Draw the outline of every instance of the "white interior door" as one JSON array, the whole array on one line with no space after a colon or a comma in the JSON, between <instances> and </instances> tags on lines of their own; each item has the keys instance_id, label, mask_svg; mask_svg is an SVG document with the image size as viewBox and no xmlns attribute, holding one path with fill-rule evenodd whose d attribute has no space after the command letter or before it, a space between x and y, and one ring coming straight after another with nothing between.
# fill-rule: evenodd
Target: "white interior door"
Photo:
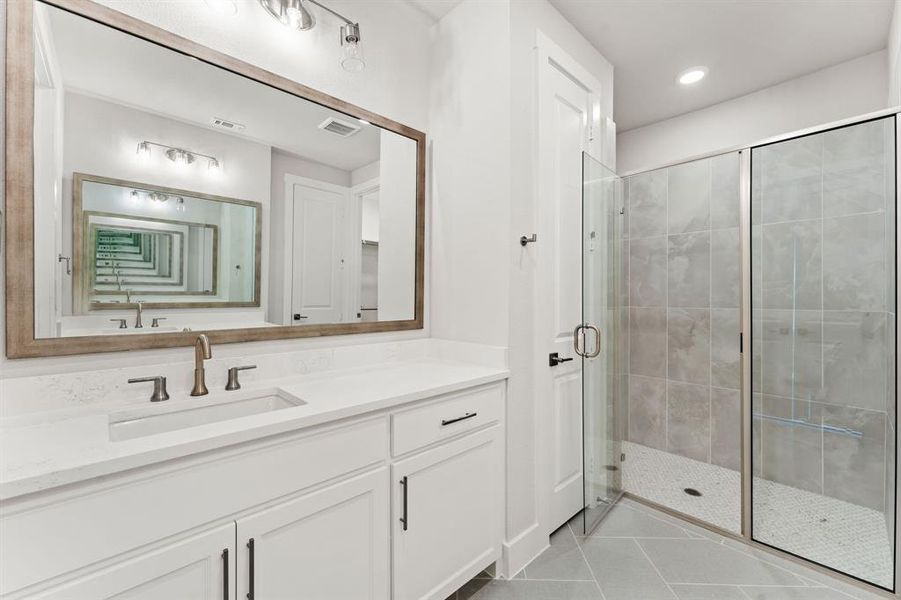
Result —
<instances>
[{"instance_id":1,"label":"white interior door","mask_svg":"<svg viewBox=\"0 0 901 600\"><path fill-rule=\"evenodd\" d=\"M536 331L535 382L537 411L540 481L539 503L547 532L551 532L583 508L583 475L582 380L581 363L573 349L573 330L582 320L581 232L582 228L582 152L591 150L594 120L599 113L596 90L579 81L556 62L545 57L540 64L539 87L539 182L536 293ZM549 354L556 352L560 358L575 358L571 361L549 366Z\"/></svg>"},{"instance_id":2,"label":"white interior door","mask_svg":"<svg viewBox=\"0 0 901 600\"><path fill-rule=\"evenodd\" d=\"M348 199L347 189L316 182L303 183L295 182L293 186L293 216L291 322L296 325L344 322L344 269L345 265L344 248L344 224Z\"/></svg>"}]
</instances>

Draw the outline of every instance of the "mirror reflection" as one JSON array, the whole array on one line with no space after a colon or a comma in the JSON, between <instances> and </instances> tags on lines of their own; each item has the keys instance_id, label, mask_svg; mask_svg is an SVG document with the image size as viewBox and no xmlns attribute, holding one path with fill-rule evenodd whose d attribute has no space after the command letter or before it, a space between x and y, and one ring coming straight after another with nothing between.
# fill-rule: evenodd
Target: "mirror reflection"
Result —
<instances>
[{"instance_id":1,"label":"mirror reflection","mask_svg":"<svg viewBox=\"0 0 901 600\"><path fill-rule=\"evenodd\" d=\"M416 141L377 126L40 2L35 9L34 187L35 191L35 333L38 338L409 320L414 318L416 253ZM143 310L143 328L135 332L136 313Z\"/></svg>"}]
</instances>

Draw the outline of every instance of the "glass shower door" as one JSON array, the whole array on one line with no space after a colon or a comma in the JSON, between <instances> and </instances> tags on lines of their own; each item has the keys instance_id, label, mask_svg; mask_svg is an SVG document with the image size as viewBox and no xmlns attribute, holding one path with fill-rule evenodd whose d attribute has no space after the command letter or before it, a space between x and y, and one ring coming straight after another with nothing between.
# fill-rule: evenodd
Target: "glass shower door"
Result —
<instances>
[{"instance_id":1,"label":"glass shower door","mask_svg":"<svg viewBox=\"0 0 901 600\"><path fill-rule=\"evenodd\" d=\"M583 527L586 534L594 528L621 495L621 433L619 426L622 409L622 373L621 320L624 316L621 299L622 290L622 221L623 195L621 178L587 154L583 154L582 298L583 322L576 334L577 353L581 355L583 374L583 450L584 496Z\"/></svg>"},{"instance_id":2,"label":"glass shower door","mask_svg":"<svg viewBox=\"0 0 901 600\"><path fill-rule=\"evenodd\" d=\"M896 332L896 197L895 116L889 116L751 149L751 275L752 531L753 539L887 589L894 586L896 385L895 370Z\"/></svg>"}]
</instances>

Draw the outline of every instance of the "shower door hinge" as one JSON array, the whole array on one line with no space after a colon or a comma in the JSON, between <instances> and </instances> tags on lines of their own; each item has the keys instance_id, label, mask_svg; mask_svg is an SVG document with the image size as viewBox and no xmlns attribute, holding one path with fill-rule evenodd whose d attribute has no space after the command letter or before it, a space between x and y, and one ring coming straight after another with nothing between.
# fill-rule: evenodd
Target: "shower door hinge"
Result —
<instances>
[{"instance_id":1,"label":"shower door hinge","mask_svg":"<svg viewBox=\"0 0 901 600\"><path fill-rule=\"evenodd\" d=\"M739 332L739 350L740 354L743 354L743 332Z\"/></svg>"}]
</instances>

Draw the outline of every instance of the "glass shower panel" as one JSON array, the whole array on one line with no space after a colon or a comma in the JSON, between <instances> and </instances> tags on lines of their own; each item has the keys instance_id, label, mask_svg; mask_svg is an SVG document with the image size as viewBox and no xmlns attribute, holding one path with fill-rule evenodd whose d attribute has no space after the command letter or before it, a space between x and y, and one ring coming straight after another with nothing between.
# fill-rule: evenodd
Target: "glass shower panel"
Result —
<instances>
[{"instance_id":1,"label":"glass shower panel","mask_svg":"<svg viewBox=\"0 0 901 600\"><path fill-rule=\"evenodd\" d=\"M584 490L583 533L589 533L622 494L620 461L622 433L619 424L623 408L623 340L621 322L624 317L621 299L622 287L623 199L621 178L588 155L583 154L582 277L584 340L582 348L583 388L583 454Z\"/></svg>"},{"instance_id":2,"label":"glass shower panel","mask_svg":"<svg viewBox=\"0 0 901 600\"><path fill-rule=\"evenodd\" d=\"M629 176L625 182L627 236L625 301L628 307L627 354L627 425L624 446L623 483L625 491L735 533L741 532L741 410L740 333L739 154L730 153Z\"/></svg>"},{"instance_id":3,"label":"glass shower panel","mask_svg":"<svg viewBox=\"0 0 901 600\"><path fill-rule=\"evenodd\" d=\"M754 148L751 155L751 279L752 533L753 539L891 590L894 581L895 397L895 117L888 117Z\"/></svg>"}]
</instances>

